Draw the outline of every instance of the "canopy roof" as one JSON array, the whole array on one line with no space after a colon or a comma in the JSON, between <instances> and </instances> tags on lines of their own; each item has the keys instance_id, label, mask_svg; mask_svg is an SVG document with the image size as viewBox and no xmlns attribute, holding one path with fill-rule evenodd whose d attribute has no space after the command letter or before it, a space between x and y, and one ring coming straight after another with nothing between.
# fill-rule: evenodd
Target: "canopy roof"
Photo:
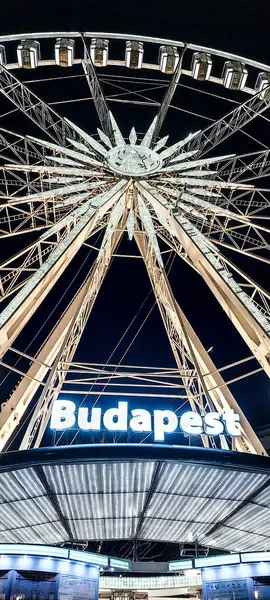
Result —
<instances>
[{"instance_id":1,"label":"canopy roof","mask_svg":"<svg viewBox=\"0 0 270 600\"><path fill-rule=\"evenodd\" d=\"M74 540L119 540L131 539L160 541L177 543L195 541L202 545L229 551L264 550L270 548L270 459L265 457L197 448L139 444L100 445L55 447L2 454L0 458L0 542L57 544Z\"/></svg>"}]
</instances>

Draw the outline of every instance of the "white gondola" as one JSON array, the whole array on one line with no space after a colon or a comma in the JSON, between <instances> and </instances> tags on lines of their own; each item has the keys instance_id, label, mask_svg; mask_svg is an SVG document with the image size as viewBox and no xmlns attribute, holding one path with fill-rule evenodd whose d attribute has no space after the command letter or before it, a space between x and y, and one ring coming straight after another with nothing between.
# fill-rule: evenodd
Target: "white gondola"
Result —
<instances>
[{"instance_id":1,"label":"white gondola","mask_svg":"<svg viewBox=\"0 0 270 600\"><path fill-rule=\"evenodd\" d=\"M0 65L2 65L6 64L7 60L6 62L6 56L5 47L2 45L0 45Z\"/></svg>"},{"instance_id":2,"label":"white gondola","mask_svg":"<svg viewBox=\"0 0 270 600\"><path fill-rule=\"evenodd\" d=\"M95 66L100 67L102 67L107 66L108 58L108 54L109 44L108 40L104 39L98 39L94 38L91 40L90 49L90 55L93 62Z\"/></svg>"},{"instance_id":3,"label":"white gondola","mask_svg":"<svg viewBox=\"0 0 270 600\"><path fill-rule=\"evenodd\" d=\"M38 62L40 58L40 42L33 40L22 40L20 44L18 45L17 49L17 53L18 63L20 67L28 69L36 68L38 66Z\"/></svg>"},{"instance_id":4,"label":"white gondola","mask_svg":"<svg viewBox=\"0 0 270 600\"><path fill-rule=\"evenodd\" d=\"M196 52L193 54L191 68L192 78L202 81L208 80L210 76L212 67L212 61L210 53L204 53Z\"/></svg>"},{"instance_id":5,"label":"white gondola","mask_svg":"<svg viewBox=\"0 0 270 600\"><path fill-rule=\"evenodd\" d=\"M142 68L143 56L143 43L141 42L131 41L127 41L126 44L125 63L126 67L133 69L140 69Z\"/></svg>"},{"instance_id":6,"label":"white gondola","mask_svg":"<svg viewBox=\"0 0 270 600\"><path fill-rule=\"evenodd\" d=\"M55 46L55 59L56 65L63 67L68 67L72 66L74 61L75 47L75 43L73 39L65 38L57 38Z\"/></svg>"},{"instance_id":7,"label":"white gondola","mask_svg":"<svg viewBox=\"0 0 270 600\"><path fill-rule=\"evenodd\" d=\"M227 89L240 90L244 88L247 79L248 73L247 69L243 63L235 61L226 61L224 65L222 76L224 85Z\"/></svg>"},{"instance_id":8,"label":"white gondola","mask_svg":"<svg viewBox=\"0 0 270 600\"><path fill-rule=\"evenodd\" d=\"M175 70L179 61L179 54L176 47L174 46L161 46L159 50L159 64L160 70L164 73L170 74L174 73Z\"/></svg>"},{"instance_id":9,"label":"white gondola","mask_svg":"<svg viewBox=\"0 0 270 600\"><path fill-rule=\"evenodd\" d=\"M261 92L260 97L261 99L265 99L270 102L270 72L260 72L257 78L256 84L255 85L255 89L257 92Z\"/></svg>"}]
</instances>

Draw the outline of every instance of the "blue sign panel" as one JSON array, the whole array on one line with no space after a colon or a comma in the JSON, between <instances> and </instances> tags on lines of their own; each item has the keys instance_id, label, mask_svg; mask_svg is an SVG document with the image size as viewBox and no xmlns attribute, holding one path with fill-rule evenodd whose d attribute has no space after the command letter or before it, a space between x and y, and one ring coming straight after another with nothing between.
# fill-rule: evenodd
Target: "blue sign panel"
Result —
<instances>
[{"instance_id":1,"label":"blue sign panel","mask_svg":"<svg viewBox=\"0 0 270 600\"><path fill-rule=\"evenodd\" d=\"M40 574L27 574L16 573L16 578L14 583L13 594L13 598L19 598L23 600L57 600L57 576L49 574L41 576Z\"/></svg>"},{"instance_id":2,"label":"blue sign panel","mask_svg":"<svg viewBox=\"0 0 270 600\"><path fill-rule=\"evenodd\" d=\"M250 600L250 597L248 581L247 579L236 579L229 581L215 581L204 584L204 600Z\"/></svg>"}]
</instances>

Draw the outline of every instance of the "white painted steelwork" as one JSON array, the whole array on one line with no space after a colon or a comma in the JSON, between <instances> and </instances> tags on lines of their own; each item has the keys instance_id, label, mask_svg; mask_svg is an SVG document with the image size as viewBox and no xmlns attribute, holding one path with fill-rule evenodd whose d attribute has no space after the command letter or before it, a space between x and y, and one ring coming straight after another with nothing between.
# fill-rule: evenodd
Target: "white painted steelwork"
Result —
<instances>
[{"instance_id":1,"label":"white painted steelwork","mask_svg":"<svg viewBox=\"0 0 270 600\"><path fill-rule=\"evenodd\" d=\"M269 204L264 189L255 185L257 179L267 176L269 164L268 148L242 157L216 151L216 147L237 132L244 132L244 127L258 117L267 120L268 100L268 67L225 53L178 42L114 34L47 33L25 37L28 49L34 47L35 39L56 38L56 63L70 66L81 62L88 86L101 126L95 137L61 115L34 93L13 74L14 63L0 66L0 92L37 125L42 132L41 137L22 137L5 130L0 131L0 156L9 156L2 171L0 206L0 234L3 238L38 231L40 236L28 247L19 251L0 265L0 293L3 300L15 294L0 316L0 336L1 358L9 350L19 334L80 249L97 230L105 228L105 234L98 249L96 260L82 287L36 357L31 357L32 364L0 413L0 448L5 448L38 389L42 388L21 443L21 449L40 445L50 417L53 401L58 397L72 370L74 356L95 300L121 235L126 229L130 239L134 238L148 274L181 378L181 394L200 415L216 410L221 417L230 408L240 415L241 437L235 440L222 433L218 441L218 447L261 454L264 449L217 369L175 299L166 274L158 240L159 236L201 276L246 343L262 369L270 375L269 294L220 252L220 247L268 263L266 253L269 249L269 229L259 210L268 210ZM142 62L143 43L160 44L159 60L149 67L172 75L154 118L142 137L132 126L126 140L110 108L95 66L124 65L124 58L108 61L108 43L110 39L126 40L125 64L129 67L148 68L148 64ZM222 78L211 78L210 71L215 55L228 59L225 68L225 86L237 88L251 96L205 129L178 134L178 141L170 145L168 136L158 139L161 127L183 74L220 83ZM265 72L254 89L245 86L248 73L245 64ZM83 56L74 61L74 40L79 37L83 44ZM192 71L184 70L185 52L193 53ZM201 434L202 445L216 447L216 441ZM14 41L16 36L0 38L4 42ZM45 134L53 138L50 142L44 138ZM130 520L125 530L133 526Z\"/></svg>"}]
</instances>

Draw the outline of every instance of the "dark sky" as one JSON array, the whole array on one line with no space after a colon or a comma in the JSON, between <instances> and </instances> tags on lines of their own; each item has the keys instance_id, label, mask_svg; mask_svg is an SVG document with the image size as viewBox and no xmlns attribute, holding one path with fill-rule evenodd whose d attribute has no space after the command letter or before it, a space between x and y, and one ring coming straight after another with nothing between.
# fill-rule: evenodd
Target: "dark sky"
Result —
<instances>
[{"instance_id":1,"label":"dark sky","mask_svg":"<svg viewBox=\"0 0 270 600\"><path fill-rule=\"evenodd\" d=\"M179 1L150 2L146 0L119 2L63 2L55 1L38 2L24 1L1 4L0 13L0 34L40 31L113 31L171 38L219 48L270 64L269 35L269 5L261 1L251 3L238 0L224 2L194 1ZM127 261L115 259L91 318L91 328L85 332L78 355L81 360L96 361L106 361L115 344L149 292L149 283L140 261ZM190 275L190 269L177 258L171 267L170 280L176 296L206 347L214 346L213 359L219 366L249 355L249 350L242 341L200 278L194 274ZM155 309L131 349L127 361L134 364L173 365L170 349L160 322L157 309ZM269 397L269 387L265 376L259 375L232 386L232 391L254 426L261 425L270 420ZM31 331L37 330L46 312L51 310L81 263L75 262L46 301L46 308L38 311L31 324ZM85 109L79 114L68 107L70 117L81 119L81 125L90 132L94 132L97 125L92 113L88 124ZM267 288L267 270L248 265L249 272ZM154 302L150 295L131 332L131 338ZM25 133L38 133L25 121L19 121L16 128ZM10 379L2 385L2 402L6 399L10 390ZM148 122L140 112L135 116L137 126L146 127ZM25 348L31 333L20 337L17 347ZM114 357L114 361L119 360L130 338ZM131 246L124 241L120 251L130 250ZM205 106L207 114L213 113L210 101ZM123 112L125 126L131 127L128 116ZM59 317L63 307L61 303L53 317ZM190 123L182 120L181 125L189 131ZM82 270L77 279L78 284L86 271ZM115 111L120 120L121 111L115 106ZM49 330L45 325L42 334L47 334ZM15 121L8 126L16 130ZM32 347L32 352L37 351L38 345ZM245 269L245 264L240 261L241 267ZM263 409L258 411L258 402ZM48 90L43 89L45 97ZM66 301L70 298L67 292Z\"/></svg>"},{"instance_id":2,"label":"dark sky","mask_svg":"<svg viewBox=\"0 0 270 600\"><path fill-rule=\"evenodd\" d=\"M248 56L258 60L266 61L269 56L269 5L267 1L246 2L245 0L227 0L225 3L211 0L182 2L177 0L158 2L141 0L124 2L118 1L97 1L65 2L52 0L41 2L13 0L11 3L1 2L1 34L35 31L64 30L110 31L140 34L164 37L212 46Z\"/></svg>"}]
</instances>

